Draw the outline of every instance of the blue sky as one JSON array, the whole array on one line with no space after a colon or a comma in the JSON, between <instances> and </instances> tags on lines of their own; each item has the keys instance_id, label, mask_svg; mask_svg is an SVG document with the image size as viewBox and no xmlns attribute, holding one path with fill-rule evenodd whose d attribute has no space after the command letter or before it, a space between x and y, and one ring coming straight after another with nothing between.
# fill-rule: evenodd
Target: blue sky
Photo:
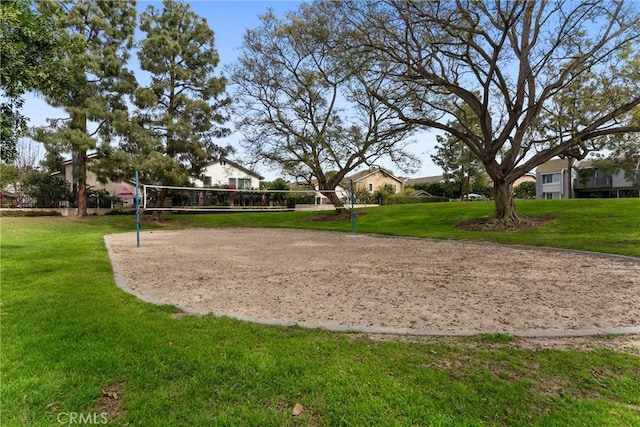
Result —
<instances>
[{"instance_id":1,"label":"blue sky","mask_svg":"<svg viewBox=\"0 0 640 427\"><path fill-rule=\"evenodd\" d=\"M221 1L201 0L188 2L191 6L194 12L206 19L210 27L214 30L216 39L216 47L220 56L220 72L225 66L235 62L246 29L259 25L259 17L271 7L276 15L283 16L289 11L296 9L300 2L290 1ZM435 136L431 133L422 133L417 137L420 141L411 151L422 160L423 165L421 169L411 176L421 176L436 175L441 173L440 169L431 162L428 151L433 149L435 142ZM29 117L31 126L41 126L46 125L46 118L65 117L42 100L27 95L24 113ZM242 136L237 132L227 138L220 140L221 145L231 144L239 150L238 156L241 158L243 154L240 149L239 142ZM149 4L161 8L161 2L138 0L138 12L142 12ZM276 172L265 169L257 170L269 180L278 176ZM380 164L401 175L400 171L394 170L391 164ZM132 55L131 67L138 73L135 69L136 62L135 55Z\"/></svg>"}]
</instances>

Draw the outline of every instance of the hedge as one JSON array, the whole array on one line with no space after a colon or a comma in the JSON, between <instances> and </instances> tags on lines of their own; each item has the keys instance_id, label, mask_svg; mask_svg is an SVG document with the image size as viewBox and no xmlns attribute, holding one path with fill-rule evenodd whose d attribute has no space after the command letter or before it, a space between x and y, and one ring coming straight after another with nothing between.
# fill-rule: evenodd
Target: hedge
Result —
<instances>
[{"instance_id":1,"label":"hedge","mask_svg":"<svg viewBox=\"0 0 640 427\"><path fill-rule=\"evenodd\" d=\"M403 204L426 203L444 202L448 202L450 200L444 197L430 196L400 196L396 197L392 196L386 200L386 204L390 205Z\"/></svg>"}]
</instances>

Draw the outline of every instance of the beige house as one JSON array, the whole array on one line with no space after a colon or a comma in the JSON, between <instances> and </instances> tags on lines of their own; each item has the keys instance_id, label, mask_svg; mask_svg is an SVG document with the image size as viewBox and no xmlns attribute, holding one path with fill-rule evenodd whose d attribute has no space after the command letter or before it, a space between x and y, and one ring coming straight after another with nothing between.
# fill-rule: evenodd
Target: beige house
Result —
<instances>
[{"instance_id":1,"label":"beige house","mask_svg":"<svg viewBox=\"0 0 640 427\"><path fill-rule=\"evenodd\" d=\"M358 172L353 175L345 177L340 185L336 186L335 192L338 197L347 203L349 199L351 182L353 182L355 192L361 191L366 189L369 193L373 193L386 185L393 189L394 193L398 194L404 191L404 180L393 175L390 171L376 166L373 166L366 170ZM313 180L311 183L312 188L316 191L316 205L324 205L329 203L329 199L319 191L317 181Z\"/></svg>"},{"instance_id":2,"label":"beige house","mask_svg":"<svg viewBox=\"0 0 640 427\"><path fill-rule=\"evenodd\" d=\"M515 188L519 185L526 182L531 182L535 183L536 181L536 174L530 172L525 174L519 178L515 180L513 184L513 188Z\"/></svg>"},{"instance_id":3,"label":"beige house","mask_svg":"<svg viewBox=\"0 0 640 427\"><path fill-rule=\"evenodd\" d=\"M348 189L352 180L356 191L366 190L372 194L388 185L396 195L404 191L404 180L395 176L389 171L383 168L373 166L367 170L358 172L351 176L344 179L343 186Z\"/></svg>"},{"instance_id":4,"label":"beige house","mask_svg":"<svg viewBox=\"0 0 640 427\"><path fill-rule=\"evenodd\" d=\"M133 206L134 203L130 195L135 194L135 183L126 181L109 181L105 184L100 183L97 178L97 175L88 169L86 177L87 188L95 190L106 190L110 196L119 197L118 195L129 195L121 198L121 201L124 206ZM53 173L52 176L58 176L66 180L72 188L74 182L73 171L73 160L68 160L63 162L63 170ZM87 163L89 166L96 156L91 154L87 156Z\"/></svg>"}]
</instances>

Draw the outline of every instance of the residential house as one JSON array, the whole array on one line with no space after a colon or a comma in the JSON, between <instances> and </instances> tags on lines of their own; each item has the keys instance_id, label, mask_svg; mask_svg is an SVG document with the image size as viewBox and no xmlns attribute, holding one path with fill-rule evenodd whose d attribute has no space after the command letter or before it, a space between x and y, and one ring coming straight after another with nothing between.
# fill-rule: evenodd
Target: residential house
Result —
<instances>
[{"instance_id":1,"label":"residential house","mask_svg":"<svg viewBox=\"0 0 640 427\"><path fill-rule=\"evenodd\" d=\"M94 190L104 190L108 192L110 196L118 197L118 194L135 194L135 182L131 181L111 181L109 180L104 184L98 181L97 175L91 171L89 167L92 161L96 158L96 154L89 154L87 157L87 166L88 164L86 179L87 188ZM73 175L73 159L63 161L62 166L63 166L62 170L52 173L52 176L58 176L66 180L72 188L76 180ZM127 196L122 199L123 206L129 204L133 205L133 201L131 197Z\"/></svg>"},{"instance_id":2,"label":"residential house","mask_svg":"<svg viewBox=\"0 0 640 427\"><path fill-rule=\"evenodd\" d=\"M0 207L5 208L13 208L18 207L19 201L20 200L16 191L12 184L3 189L0 193Z\"/></svg>"},{"instance_id":3,"label":"residential house","mask_svg":"<svg viewBox=\"0 0 640 427\"><path fill-rule=\"evenodd\" d=\"M402 193L404 190L404 180L394 175L389 171L383 168L375 166L373 166L368 169L358 172L344 179L343 186L349 188L351 181L353 182L355 191L359 191L366 190L373 193L387 186L392 189L395 194Z\"/></svg>"},{"instance_id":4,"label":"residential house","mask_svg":"<svg viewBox=\"0 0 640 427\"><path fill-rule=\"evenodd\" d=\"M355 193L365 190L372 194L386 186L392 189L395 195L404 191L404 180L394 175L389 171L383 168L376 166L369 167L369 169L357 172L350 176L345 177L342 181L335 189L337 196L348 203L351 190L351 183L352 181ZM316 204L321 205L330 203L326 195L319 192L318 189L317 181L313 180L310 185L316 190Z\"/></svg>"},{"instance_id":5,"label":"residential house","mask_svg":"<svg viewBox=\"0 0 640 427\"><path fill-rule=\"evenodd\" d=\"M629 181L622 170L612 176L608 176L600 170L593 166L592 160L585 160L580 162L576 177L573 183L574 197L579 198L588 198L592 197L607 198L636 197L640 197L640 166L636 172L636 178L635 182Z\"/></svg>"},{"instance_id":6,"label":"residential house","mask_svg":"<svg viewBox=\"0 0 640 427\"><path fill-rule=\"evenodd\" d=\"M536 182L536 174L534 173L528 172L530 173L525 173L525 174L514 181L513 186L514 189L519 185L526 182Z\"/></svg>"},{"instance_id":7,"label":"residential house","mask_svg":"<svg viewBox=\"0 0 640 427\"><path fill-rule=\"evenodd\" d=\"M227 159L221 159L209 163L205 166L199 179L191 179L191 182L197 187L230 186L237 189L255 189L259 188L260 182L264 177L253 171L244 167L239 164Z\"/></svg>"},{"instance_id":8,"label":"residential house","mask_svg":"<svg viewBox=\"0 0 640 427\"><path fill-rule=\"evenodd\" d=\"M638 189L640 182L633 183L626 179L623 172L618 172L613 176L609 176L596 168L591 160L585 160L571 164L571 170L569 174L569 162L565 159L552 159L536 168L536 199L556 199L598 197L608 198L613 197L639 197Z\"/></svg>"},{"instance_id":9,"label":"residential house","mask_svg":"<svg viewBox=\"0 0 640 427\"><path fill-rule=\"evenodd\" d=\"M410 178L405 181L406 186L414 187L415 185L424 184L440 183L444 182L444 176L442 175L434 175L436 176L431 176L414 178Z\"/></svg>"},{"instance_id":10,"label":"residential house","mask_svg":"<svg viewBox=\"0 0 640 427\"><path fill-rule=\"evenodd\" d=\"M570 194L572 186L572 181L577 175L573 166L570 171L569 173L569 164L567 160L563 159L552 159L536 167L536 199L561 199L570 198Z\"/></svg>"}]
</instances>

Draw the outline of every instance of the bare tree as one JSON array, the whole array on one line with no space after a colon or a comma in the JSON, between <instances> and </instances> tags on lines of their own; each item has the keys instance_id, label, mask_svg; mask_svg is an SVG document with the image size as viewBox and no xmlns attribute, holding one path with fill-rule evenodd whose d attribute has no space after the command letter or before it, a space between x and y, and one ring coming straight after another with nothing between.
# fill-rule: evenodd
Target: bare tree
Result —
<instances>
[{"instance_id":1,"label":"bare tree","mask_svg":"<svg viewBox=\"0 0 640 427\"><path fill-rule=\"evenodd\" d=\"M619 1L489 1L411 2L396 0L385 0L374 3L357 1L341 4L349 26L350 42L368 52L376 53L379 60L377 70L386 77L395 90L375 94L377 99L393 110L407 123L443 130L466 144L481 161L494 184L496 221L507 226L519 221L511 190L515 179L555 156L562 155L582 159L592 150L600 149L609 136L640 131L637 108L640 103L640 56L637 49L640 38L638 3ZM576 114L568 132L558 132L558 125L566 126L563 110L553 106L566 105L569 99ZM480 124L478 130L470 127L455 128L448 123L476 123Z\"/></svg>"},{"instance_id":2,"label":"bare tree","mask_svg":"<svg viewBox=\"0 0 640 427\"><path fill-rule=\"evenodd\" d=\"M367 57L339 47L340 24L331 3L315 3L311 5L303 5L285 19L278 19L271 12L263 16L261 26L247 31L238 63L232 70L232 80L236 85L237 110L243 115L239 127L246 139L244 143L256 161L262 160L276 165L286 174L309 184L315 178L319 188L339 210L344 204L333 191L348 173L364 165L370 165L382 158L388 158L402 169L411 168L417 161L406 150L413 126L399 120L396 110L378 100L372 93L384 93L385 80L366 72Z\"/></svg>"}]
</instances>

